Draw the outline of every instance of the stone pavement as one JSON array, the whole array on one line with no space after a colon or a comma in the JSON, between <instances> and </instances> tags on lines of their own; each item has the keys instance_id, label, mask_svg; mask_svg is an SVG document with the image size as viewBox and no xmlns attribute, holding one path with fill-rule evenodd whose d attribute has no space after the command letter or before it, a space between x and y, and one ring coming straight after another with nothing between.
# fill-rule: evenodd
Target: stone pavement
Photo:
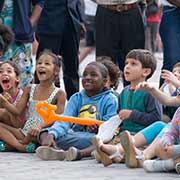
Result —
<instances>
[{"instance_id":1,"label":"stone pavement","mask_svg":"<svg viewBox=\"0 0 180 180\"><path fill-rule=\"evenodd\" d=\"M85 160L69 162L63 161L43 161L37 158L36 154L16 153L0 153L0 180L74 180L117 180L154 180L152 179L159 180L179 180L180 176L174 172L170 173L146 173L142 168L136 169L131 169L127 168L124 164L114 164L108 167L103 167L103 165L96 163L96 161L92 159L90 160Z\"/></svg>"}]
</instances>

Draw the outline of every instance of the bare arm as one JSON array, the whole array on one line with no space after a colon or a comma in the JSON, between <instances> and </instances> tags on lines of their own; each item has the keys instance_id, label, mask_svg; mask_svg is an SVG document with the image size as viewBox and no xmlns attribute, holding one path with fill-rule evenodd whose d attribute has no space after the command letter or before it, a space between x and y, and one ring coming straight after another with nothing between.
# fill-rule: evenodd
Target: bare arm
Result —
<instances>
[{"instance_id":1,"label":"bare arm","mask_svg":"<svg viewBox=\"0 0 180 180\"><path fill-rule=\"evenodd\" d=\"M29 98L29 94L31 87L29 86L25 88L22 96L20 100L17 104L16 106L12 104L5 98L3 97L5 96L0 95L0 103L3 107L4 108L8 110L6 111L8 111L14 115L19 116L21 116L23 112L24 112Z\"/></svg>"},{"instance_id":2,"label":"bare arm","mask_svg":"<svg viewBox=\"0 0 180 180\"><path fill-rule=\"evenodd\" d=\"M167 82L173 84L176 88L180 87L180 82L176 76L171 72L167 70L163 70L161 74L161 77Z\"/></svg>"},{"instance_id":3,"label":"bare arm","mask_svg":"<svg viewBox=\"0 0 180 180\"><path fill-rule=\"evenodd\" d=\"M61 90L57 93L56 97L54 105L55 103L57 107L57 108L55 112L58 114L62 114L64 111L65 104L66 100L66 95L64 91Z\"/></svg>"},{"instance_id":4,"label":"bare arm","mask_svg":"<svg viewBox=\"0 0 180 180\"><path fill-rule=\"evenodd\" d=\"M54 104L58 107L57 108L55 112L58 114L62 114L64 111L65 104L66 100L66 95L64 91L60 90L55 97L53 104ZM39 124L39 125L41 129L46 128L52 125L54 123L49 124L42 122L40 123Z\"/></svg>"},{"instance_id":5,"label":"bare arm","mask_svg":"<svg viewBox=\"0 0 180 180\"><path fill-rule=\"evenodd\" d=\"M176 96L172 97L174 96L169 97L165 95L162 91L154 87L147 82L141 82L143 83L139 83L139 86L138 84L137 89L143 89L148 91L149 92L161 102L162 104L170 106L179 106L180 104L180 96Z\"/></svg>"}]
</instances>

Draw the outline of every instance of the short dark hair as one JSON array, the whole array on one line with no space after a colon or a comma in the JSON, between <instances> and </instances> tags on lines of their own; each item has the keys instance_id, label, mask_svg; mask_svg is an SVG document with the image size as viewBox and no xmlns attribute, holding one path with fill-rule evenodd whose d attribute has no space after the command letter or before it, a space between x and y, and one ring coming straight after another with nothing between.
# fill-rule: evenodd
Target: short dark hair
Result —
<instances>
[{"instance_id":1,"label":"short dark hair","mask_svg":"<svg viewBox=\"0 0 180 180\"><path fill-rule=\"evenodd\" d=\"M153 53L148 50L142 49L135 49L131 50L126 56L126 59L131 58L137 60L141 63L143 68L149 68L151 69L151 73L145 78L148 79L152 76L152 75L156 69L157 63L157 61L153 54Z\"/></svg>"},{"instance_id":2,"label":"short dark hair","mask_svg":"<svg viewBox=\"0 0 180 180\"><path fill-rule=\"evenodd\" d=\"M106 78L104 79L108 78L109 72L106 66L101 63L95 61L93 62L92 62L88 64L87 65L87 66L90 65L96 66L100 71L103 78Z\"/></svg>"},{"instance_id":3,"label":"short dark hair","mask_svg":"<svg viewBox=\"0 0 180 180\"><path fill-rule=\"evenodd\" d=\"M97 62L99 62L105 65L109 72L110 81L111 81L110 87L112 88L116 88L118 86L119 80L122 76L122 73L117 65L108 57L106 59L106 55L105 57L104 55L102 59L98 57L97 60Z\"/></svg>"}]
</instances>

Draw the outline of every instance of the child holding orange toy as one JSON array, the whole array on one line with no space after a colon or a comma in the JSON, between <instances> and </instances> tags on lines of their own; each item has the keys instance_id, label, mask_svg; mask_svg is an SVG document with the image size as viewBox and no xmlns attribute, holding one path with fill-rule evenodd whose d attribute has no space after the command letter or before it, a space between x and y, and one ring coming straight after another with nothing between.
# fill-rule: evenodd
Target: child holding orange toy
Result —
<instances>
[{"instance_id":1,"label":"child holding orange toy","mask_svg":"<svg viewBox=\"0 0 180 180\"><path fill-rule=\"evenodd\" d=\"M93 62L87 65L83 73L82 84L84 88L82 91L75 94L71 97L67 105L63 114L67 116L72 116L82 118L89 118L106 121L110 118L116 114L118 104L117 103L117 99L112 90L107 88L108 76L109 75L108 70L103 64L97 62ZM93 136L97 133L98 129L98 125L87 126L83 126L76 124L66 122L62 122L56 121L46 132L42 132L40 136L40 141L42 146L37 149L36 153L41 159L46 160L71 160L69 159L77 160L85 156L79 153L78 149L83 149L88 147L92 145L91 141ZM90 155L93 149L90 149L90 151L86 153L86 156ZM63 151L67 149L69 151Z\"/></svg>"}]
</instances>

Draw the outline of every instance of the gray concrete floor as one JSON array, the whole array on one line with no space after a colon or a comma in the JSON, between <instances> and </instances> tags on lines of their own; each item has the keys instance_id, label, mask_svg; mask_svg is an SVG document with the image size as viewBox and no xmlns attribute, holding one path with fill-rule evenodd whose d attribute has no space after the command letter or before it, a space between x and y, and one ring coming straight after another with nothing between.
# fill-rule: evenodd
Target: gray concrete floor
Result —
<instances>
[{"instance_id":1,"label":"gray concrete floor","mask_svg":"<svg viewBox=\"0 0 180 180\"><path fill-rule=\"evenodd\" d=\"M142 168L136 169L131 169L127 168L124 164L114 164L108 167L103 167L103 165L96 163L94 159L88 160L84 160L71 162L61 161L43 161L37 158L36 154L14 153L0 153L0 180L74 180L107 180L154 180L152 179L159 180L174 180L180 178L175 172L169 173L146 173Z\"/></svg>"}]
</instances>

